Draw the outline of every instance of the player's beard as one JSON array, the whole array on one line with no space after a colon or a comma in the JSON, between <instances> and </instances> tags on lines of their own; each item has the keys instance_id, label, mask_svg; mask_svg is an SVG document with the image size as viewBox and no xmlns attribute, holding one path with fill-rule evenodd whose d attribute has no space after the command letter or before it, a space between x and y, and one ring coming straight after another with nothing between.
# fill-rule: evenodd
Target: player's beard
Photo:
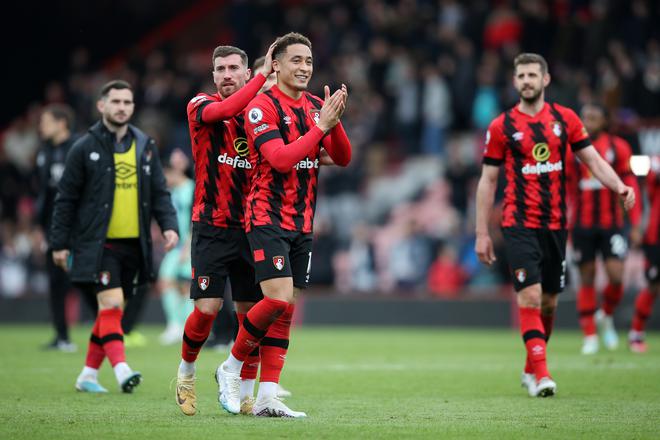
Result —
<instances>
[{"instance_id":1,"label":"player's beard","mask_svg":"<svg viewBox=\"0 0 660 440\"><path fill-rule=\"evenodd\" d=\"M117 128L120 128L128 124L130 120L130 117L125 119L124 121L120 121L116 119L112 116L107 114L106 119L107 123Z\"/></svg>"},{"instance_id":2,"label":"player's beard","mask_svg":"<svg viewBox=\"0 0 660 440\"><path fill-rule=\"evenodd\" d=\"M232 83L230 84L225 84L220 86L218 90L218 92L223 99L225 99L237 92L240 88L242 88L244 84Z\"/></svg>"},{"instance_id":3,"label":"player's beard","mask_svg":"<svg viewBox=\"0 0 660 440\"><path fill-rule=\"evenodd\" d=\"M543 94L543 90L542 88L538 90L534 90L534 92L531 96L527 96L527 97L523 95L524 90L520 92L519 95L522 101L529 105L532 105L536 103L541 99L541 95Z\"/></svg>"}]
</instances>

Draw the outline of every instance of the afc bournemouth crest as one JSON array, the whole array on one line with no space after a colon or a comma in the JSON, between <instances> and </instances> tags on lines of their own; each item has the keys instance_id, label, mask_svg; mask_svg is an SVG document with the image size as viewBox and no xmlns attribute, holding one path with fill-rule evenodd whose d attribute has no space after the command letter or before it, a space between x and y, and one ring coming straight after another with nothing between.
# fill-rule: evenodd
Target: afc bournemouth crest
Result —
<instances>
[{"instance_id":1,"label":"afc bournemouth crest","mask_svg":"<svg viewBox=\"0 0 660 440\"><path fill-rule=\"evenodd\" d=\"M558 121L553 121L551 122L552 130L553 134L558 137L560 137L562 133L562 124Z\"/></svg>"},{"instance_id":2,"label":"afc bournemouth crest","mask_svg":"<svg viewBox=\"0 0 660 440\"><path fill-rule=\"evenodd\" d=\"M111 277L110 272L108 271L104 271L99 274L99 280L102 285L105 286L109 285Z\"/></svg>"},{"instance_id":3,"label":"afc bournemouth crest","mask_svg":"<svg viewBox=\"0 0 660 440\"><path fill-rule=\"evenodd\" d=\"M320 110L316 109L312 109L310 110L309 111L311 117L312 117L316 124L318 124L320 119Z\"/></svg>"},{"instance_id":4,"label":"afc bournemouth crest","mask_svg":"<svg viewBox=\"0 0 660 440\"><path fill-rule=\"evenodd\" d=\"M198 278L198 285L201 290L204 291L208 289L210 282L210 278L207 276L201 276L199 277Z\"/></svg>"},{"instance_id":5,"label":"afc bournemouth crest","mask_svg":"<svg viewBox=\"0 0 660 440\"><path fill-rule=\"evenodd\" d=\"M517 279L519 283L523 283L526 279L526 276L527 274L525 269L518 269L514 272L516 280Z\"/></svg>"},{"instance_id":6,"label":"afc bournemouth crest","mask_svg":"<svg viewBox=\"0 0 660 440\"><path fill-rule=\"evenodd\" d=\"M283 256L276 256L274 257L273 258L273 263L276 269L281 271L284 267L284 261L285 261Z\"/></svg>"}]
</instances>

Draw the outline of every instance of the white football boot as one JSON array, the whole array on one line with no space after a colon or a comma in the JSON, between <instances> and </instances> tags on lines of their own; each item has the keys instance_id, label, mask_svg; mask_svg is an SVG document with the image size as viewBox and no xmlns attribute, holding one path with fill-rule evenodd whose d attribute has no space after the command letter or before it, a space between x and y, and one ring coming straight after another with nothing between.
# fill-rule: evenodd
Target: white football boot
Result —
<instances>
[{"instance_id":1,"label":"white football boot","mask_svg":"<svg viewBox=\"0 0 660 440\"><path fill-rule=\"evenodd\" d=\"M240 398L240 386L241 382L240 373L234 373L227 370L225 363L221 363L216 370L215 377L219 387L218 400L221 406L228 412L234 414L239 414L241 405Z\"/></svg>"},{"instance_id":2,"label":"white football boot","mask_svg":"<svg viewBox=\"0 0 660 440\"><path fill-rule=\"evenodd\" d=\"M521 376L521 386L528 391L529 396L534 397L537 395L536 388L536 378L534 373L527 373L523 372Z\"/></svg>"},{"instance_id":3,"label":"white football boot","mask_svg":"<svg viewBox=\"0 0 660 440\"><path fill-rule=\"evenodd\" d=\"M618 347L618 336L614 327L613 321L613 317L605 314L603 310L599 309L594 316L599 333L602 339L605 346L608 350L616 350Z\"/></svg>"},{"instance_id":4,"label":"white football boot","mask_svg":"<svg viewBox=\"0 0 660 440\"><path fill-rule=\"evenodd\" d=\"M598 352L599 346L598 335L588 335L590 336L585 336L583 340L583 344L581 350L581 354L586 355L592 355Z\"/></svg>"},{"instance_id":5,"label":"white football boot","mask_svg":"<svg viewBox=\"0 0 660 440\"><path fill-rule=\"evenodd\" d=\"M260 400L259 398L254 404L252 411L252 415L259 417L269 417L292 418L302 418L307 417L306 413L292 410L287 406L277 397L273 397Z\"/></svg>"},{"instance_id":6,"label":"white football boot","mask_svg":"<svg viewBox=\"0 0 660 440\"><path fill-rule=\"evenodd\" d=\"M536 397L550 397L556 395L557 385L550 377L545 377L540 379L536 385Z\"/></svg>"}]
</instances>

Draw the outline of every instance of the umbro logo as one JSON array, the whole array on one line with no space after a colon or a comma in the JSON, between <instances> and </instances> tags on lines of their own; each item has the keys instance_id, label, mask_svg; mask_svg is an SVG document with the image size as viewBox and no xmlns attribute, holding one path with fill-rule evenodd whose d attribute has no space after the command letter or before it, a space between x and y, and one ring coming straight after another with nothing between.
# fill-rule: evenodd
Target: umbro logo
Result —
<instances>
[{"instance_id":1,"label":"umbro logo","mask_svg":"<svg viewBox=\"0 0 660 440\"><path fill-rule=\"evenodd\" d=\"M519 131L517 132L515 132L512 136L513 140L517 141L521 141L523 139L524 135L524 133Z\"/></svg>"},{"instance_id":2,"label":"umbro logo","mask_svg":"<svg viewBox=\"0 0 660 440\"><path fill-rule=\"evenodd\" d=\"M541 355L544 353L544 349L543 347L539 345L536 345L532 347L532 353L535 355Z\"/></svg>"}]
</instances>

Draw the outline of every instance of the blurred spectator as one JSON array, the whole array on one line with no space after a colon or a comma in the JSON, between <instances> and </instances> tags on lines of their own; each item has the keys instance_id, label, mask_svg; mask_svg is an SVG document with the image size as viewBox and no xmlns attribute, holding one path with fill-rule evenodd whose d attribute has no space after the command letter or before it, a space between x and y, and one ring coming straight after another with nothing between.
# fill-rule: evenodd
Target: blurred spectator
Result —
<instances>
[{"instance_id":1,"label":"blurred spectator","mask_svg":"<svg viewBox=\"0 0 660 440\"><path fill-rule=\"evenodd\" d=\"M437 257L430 267L428 273L428 288L431 293L436 296L446 298L454 298L460 295L462 289L468 277L465 271L459 263L456 250L450 244L446 244L440 247Z\"/></svg>"}]
</instances>

